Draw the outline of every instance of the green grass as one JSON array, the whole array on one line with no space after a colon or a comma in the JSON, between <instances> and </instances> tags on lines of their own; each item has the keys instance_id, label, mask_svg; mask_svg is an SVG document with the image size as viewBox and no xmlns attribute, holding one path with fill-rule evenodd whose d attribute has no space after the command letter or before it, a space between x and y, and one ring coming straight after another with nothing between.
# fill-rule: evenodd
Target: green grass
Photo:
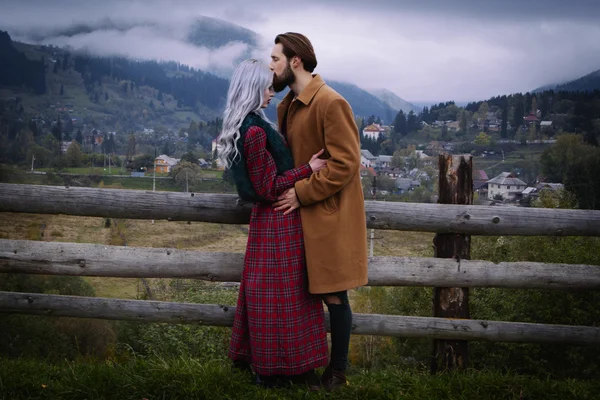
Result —
<instances>
[{"instance_id":1,"label":"green grass","mask_svg":"<svg viewBox=\"0 0 600 400\"><path fill-rule=\"evenodd\" d=\"M7 399L417 399L596 399L600 388L600 383L596 381L566 380L554 381L503 373L470 371L431 376L426 372L393 368L389 367L376 372L352 371L348 374L349 386L333 393L322 392L308 393L304 387L293 387L289 389L262 389L251 384L249 375L241 373L232 373L226 360L203 362L188 358L172 359L147 359L135 357L123 362L107 361L102 363L74 362L65 362L55 365L41 361L18 359L14 360L0 359L0 398Z\"/></svg>"}]
</instances>

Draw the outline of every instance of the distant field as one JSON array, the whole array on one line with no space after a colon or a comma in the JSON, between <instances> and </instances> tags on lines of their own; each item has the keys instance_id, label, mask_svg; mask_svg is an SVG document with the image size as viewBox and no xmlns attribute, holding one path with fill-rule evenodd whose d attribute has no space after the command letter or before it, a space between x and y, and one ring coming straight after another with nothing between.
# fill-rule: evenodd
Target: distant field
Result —
<instances>
[{"instance_id":1,"label":"distant field","mask_svg":"<svg viewBox=\"0 0 600 400\"><path fill-rule=\"evenodd\" d=\"M24 171L14 169L15 174L8 173L4 176L0 175L0 182L22 184L27 184L60 186L64 185L139 190L152 190L154 181L150 173L146 177L114 176L121 173L120 169L112 170L110 175L101 168L94 168L85 167L81 168L71 168L60 171L61 175L52 170L40 168L35 171L48 173L44 174L31 174ZM204 180L190 187L190 191L199 192L234 193L235 189L230 183L222 180L222 171L212 170L206 170L203 174ZM166 174L157 174L155 185L157 191L184 191L184 188L177 184L175 180L171 178Z\"/></svg>"},{"instance_id":2,"label":"distant field","mask_svg":"<svg viewBox=\"0 0 600 400\"><path fill-rule=\"evenodd\" d=\"M503 172L517 172L521 178L526 181L531 180L541 172L540 158L544 150L551 146L546 144L535 144L533 145L517 145L514 151L505 152L504 157L501 152L493 155L488 155L484 157L479 156L473 157L473 167L477 170L484 170L490 179L498 175Z\"/></svg>"},{"instance_id":3,"label":"distant field","mask_svg":"<svg viewBox=\"0 0 600 400\"><path fill-rule=\"evenodd\" d=\"M46 172L70 174L85 175L125 175L130 176L131 172L121 167L112 166L109 170L108 166L106 167L73 167L62 169L59 172L52 168L36 168L33 170L40 172ZM223 171L219 170L203 170L202 176L206 178L222 178ZM169 173L157 172L155 177L169 177ZM148 172L144 177L153 177L153 172Z\"/></svg>"},{"instance_id":4,"label":"distant field","mask_svg":"<svg viewBox=\"0 0 600 400\"><path fill-rule=\"evenodd\" d=\"M247 225L216 224L197 222L172 222L161 220L130 220L122 220L119 228L125 239L128 246L139 247L154 247L221 252L244 252L247 240ZM115 241L114 228L105 228L105 218L58 215L23 214L11 213L0 213L0 239L25 240L37 240L63 242L107 244L122 244ZM433 233L390 231L375 230L374 256L432 256L432 247ZM139 279L85 277L94 288L98 297L136 298L139 288Z\"/></svg>"},{"instance_id":5,"label":"distant field","mask_svg":"<svg viewBox=\"0 0 600 400\"><path fill-rule=\"evenodd\" d=\"M35 171L44 172L63 173L68 174L91 175L131 175L131 173L124 168L112 166L111 168L107 167L74 167L62 169L59 172L52 168L35 168ZM158 173L157 171L156 176L159 177L167 177L169 173ZM146 175L148 176L152 176L152 173Z\"/></svg>"}]
</instances>

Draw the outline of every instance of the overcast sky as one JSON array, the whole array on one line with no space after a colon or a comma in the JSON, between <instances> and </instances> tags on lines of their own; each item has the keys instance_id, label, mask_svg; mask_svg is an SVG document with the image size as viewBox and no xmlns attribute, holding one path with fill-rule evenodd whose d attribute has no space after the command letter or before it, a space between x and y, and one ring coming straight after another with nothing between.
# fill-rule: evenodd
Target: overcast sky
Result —
<instances>
[{"instance_id":1,"label":"overcast sky","mask_svg":"<svg viewBox=\"0 0 600 400\"><path fill-rule=\"evenodd\" d=\"M134 25L132 29L103 31L67 38L46 34L45 43L84 48L102 54L118 54L141 58L172 59L201 68L227 67L247 47L236 42L217 50L200 49L183 42L187 26L199 15L220 18L255 31L264 38L264 48L255 55L267 60L274 35L287 31L302 32L310 38L315 48L319 64L316 71L329 78L353 83L364 88L387 88L408 101L464 101L485 99L495 95L527 91L546 84L563 82L600 69L600 1L596 0L478 0L412 0L406 1L350 0L256 1L224 0L220 1L188 0L102 0L0 0L0 29L8 29L16 38L25 39L24 32L49 32L56 27L65 27L77 22L94 22L105 18ZM159 28L144 26L139 23L157 23Z\"/></svg>"}]
</instances>

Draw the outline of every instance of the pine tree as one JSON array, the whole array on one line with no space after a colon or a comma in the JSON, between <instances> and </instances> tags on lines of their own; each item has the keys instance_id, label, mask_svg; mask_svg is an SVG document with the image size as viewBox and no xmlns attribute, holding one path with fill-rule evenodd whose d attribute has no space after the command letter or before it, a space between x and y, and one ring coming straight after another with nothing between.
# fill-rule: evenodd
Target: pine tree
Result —
<instances>
[{"instance_id":1,"label":"pine tree","mask_svg":"<svg viewBox=\"0 0 600 400\"><path fill-rule=\"evenodd\" d=\"M508 136L508 130L507 128L508 124L508 120L507 103L506 105L502 111L501 134L502 139L503 138L507 138Z\"/></svg>"},{"instance_id":2,"label":"pine tree","mask_svg":"<svg viewBox=\"0 0 600 400\"><path fill-rule=\"evenodd\" d=\"M407 133L411 133L417 130L418 129L418 125L417 118L414 112L412 110L408 113L406 125L407 125Z\"/></svg>"},{"instance_id":3,"label":"pine tree","mask_svg":"<svg viewBox=\"0 0 600 400\"><path fill-rule=\"evenodd\" d=\"M82 133L80 129L79 128L76 134L75 139L80 145L83 143L83 138Z\"/></svg>"},{"instance_id":4,"label":"pine tree","mask_svg":"<svg viewBox=\"0 0 600 400\"><path fill-rule=\"evenodd\" d=\"M61 122L60 117L59 117L56 122L52 129L52 133L55 138L60 142L62 142L62 126Z\"/></svg>"},{"instance_id":5,"label":"pine tree","mask_svg":"<svg viewBox=\"0 0 600 400\"><path fill-rule=\"evenodd\" d=\"M403 111L401 109L397 114L394 121L394 132L399 134L403 136L407 134L407 122L406 117Z\"/></svg>"}]
</instances>

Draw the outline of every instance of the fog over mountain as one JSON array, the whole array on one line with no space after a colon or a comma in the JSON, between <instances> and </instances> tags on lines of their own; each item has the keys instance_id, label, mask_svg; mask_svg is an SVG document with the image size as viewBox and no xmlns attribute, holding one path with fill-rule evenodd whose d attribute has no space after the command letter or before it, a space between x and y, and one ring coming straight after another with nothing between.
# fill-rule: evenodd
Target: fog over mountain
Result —
<instances>
[{"instance_id":1,"label":"fog over mountain","mask_svg":"<svg viewBox=\"0 0 600 400\"><path fill-rule=\"evenodd\" d=\"M440 0L370 1L346 0L289 2L233 0L218 2L203 0L106 0L99 2L88 0L3 0L0 15L0 28L8 30L14 39L85 49L100 55L126 55L133 58L173 60L224 75L241 59L252 55L267 61L274 36L279 32L294 31L305 33L313 42L319 61L317 72L334 80L353 83L364 88L384 88L413 103L453 100L457 102L487 98L494 95L526 91L548 84L576 79L598 69L600 62L600 2L587 0L562 1L556 0L508 0L493 3L470 0L451 2ZM211 37L209 41L194 38ZM217 18L218 22L203 17Z\"/></svg>"}]
</instances>

